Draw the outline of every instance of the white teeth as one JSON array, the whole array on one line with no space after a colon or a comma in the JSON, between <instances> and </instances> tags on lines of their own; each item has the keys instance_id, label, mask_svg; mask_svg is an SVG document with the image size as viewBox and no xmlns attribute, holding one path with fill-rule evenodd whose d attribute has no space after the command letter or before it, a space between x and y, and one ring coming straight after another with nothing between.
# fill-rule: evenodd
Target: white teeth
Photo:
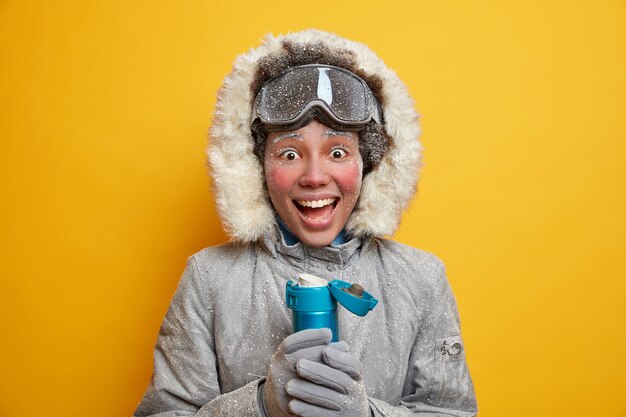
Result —
<instances>
[{"instance_id":1,"label":"white teeth","mask_svg":"<svg viewBox=\"0 0 626 417\"><path fill-rule=\"evenodd\" d=\"M329 199L316 200L312 201L300 200L297 201L298 204L305 207L318 208L326 206L331 204L337 199L333 198L327 198Z\"/></svg>"}]
</instances>

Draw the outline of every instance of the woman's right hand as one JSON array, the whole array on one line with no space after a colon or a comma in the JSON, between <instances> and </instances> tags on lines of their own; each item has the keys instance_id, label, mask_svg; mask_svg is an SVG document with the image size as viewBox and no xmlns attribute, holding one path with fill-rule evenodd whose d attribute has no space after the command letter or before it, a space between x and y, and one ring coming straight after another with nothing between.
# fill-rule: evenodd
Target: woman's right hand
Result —
<instances>
[{"instance_id":1,"label":"woman's right hand","mask_svg":"<svg viewBox=\"0 0 626 417\"><path fill-rule=\"evenodd\" d=\"M334 348L344 352L348 351L348 345L342 341L331 344L332 334L329 328L304 330L293 334L285 338L272 357L269 368L266 381L263 387L263 400L265 410L269 417L291 417L295 415L289 412L288 403L292 398L287 392L285 386L292 378L297 378L296 365L300 359L306 359L323 364L322 354L323 350L330 345Z\"/></svg>"}]
</instances>

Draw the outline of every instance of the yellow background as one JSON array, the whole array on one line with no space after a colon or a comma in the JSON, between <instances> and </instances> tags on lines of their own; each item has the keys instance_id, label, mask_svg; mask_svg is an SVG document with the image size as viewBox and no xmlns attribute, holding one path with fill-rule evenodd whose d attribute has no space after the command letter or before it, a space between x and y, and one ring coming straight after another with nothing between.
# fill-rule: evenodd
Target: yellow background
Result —
<instances>
[{"instance_id":1,"label":"yellow background","mask_svg":"<svg viewBox=\"0 0 626 417\"><path fill-rule=\"evenodd\" d=\"M419 195L404 219L396 239L438 254L445 261L460 307L470 368L475 382L481 416L626 416L625 236L626 44L626 4L623 0L569 1L359 1L333 2L120 1L0 1L0 179L2 198L0 212L0 416L130 416L150 379L153 343L187 257L204 247L226 241L212 203L203 152L216 91L236 55L256 45L266 32L280 33L314 26L369 44L408 85L422 115L425 161Z\"/></svg>"}]
</instances>

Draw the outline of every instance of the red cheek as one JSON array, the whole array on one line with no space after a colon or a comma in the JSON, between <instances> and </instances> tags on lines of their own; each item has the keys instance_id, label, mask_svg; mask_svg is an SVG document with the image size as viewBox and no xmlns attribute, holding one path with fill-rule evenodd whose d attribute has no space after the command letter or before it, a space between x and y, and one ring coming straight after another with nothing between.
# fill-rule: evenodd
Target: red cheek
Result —
<instances>
[{"instance_id":1,"label":"red cheek","mask_svg":"<svg viewBox=\"0 0 626 417\"><path fill-rule=\"evenodd\" d=\"M334 176L335 180L341 189L345 192L354 192L360 189L361 183L361 169L360 164L355 163L343 166L335 172Z\"/></svg>"},{"instance_id":2,"label":"red cheek","mask_svg":"<svg viewBox=\"0 0 626 417\"><path fill-rule=\"evenodd\" d=\"M295 180L294 178L295 176L291 170L284 167L278 166L272 164L266 167L266 180L268 187L272 190L279 190L284 192L288 192Z\"/></svg>"}]
</instances>

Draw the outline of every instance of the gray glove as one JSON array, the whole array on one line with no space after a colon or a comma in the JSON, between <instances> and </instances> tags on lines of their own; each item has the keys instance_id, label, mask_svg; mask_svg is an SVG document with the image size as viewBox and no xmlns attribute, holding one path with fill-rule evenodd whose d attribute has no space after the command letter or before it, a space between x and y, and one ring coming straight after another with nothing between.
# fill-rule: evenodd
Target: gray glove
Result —
<instances>
[{"instance_id":1,"label":"gray glove","mask_svg":"<svg viewBox=\"0 0 626 417\"><path fill-rule=\"evenodd\" d=\"M345 351L327 348L322 353L323 363L302 359L297 362L297 371L299 378L290 379L286 387L287 393L295 398L289 402L289 411L303 417L368 417L372 415L364 385L362 384L363 367L359 359Z\"/></svg>"},{"instance_id":2,"label":"gray glove","mask_svg":"<svg viewBox=\"0 0 626 417\"><path fill-rule=\"evenodd\" d=\"M294 415L288 410L288 403L292 399L287 393L285 387L289 380L297 377L296 365L301 359L308 362L322 364L322 352L327 348L332 348L329 350L348 351L348 345L343 341L336 343L329 344L332 337L331 329L312 329L298 332L291 335L284 339L272 357L270 364L266 381L262 388L262 413L269 417L290 417Z\"/></svg>"}]
</instances>

